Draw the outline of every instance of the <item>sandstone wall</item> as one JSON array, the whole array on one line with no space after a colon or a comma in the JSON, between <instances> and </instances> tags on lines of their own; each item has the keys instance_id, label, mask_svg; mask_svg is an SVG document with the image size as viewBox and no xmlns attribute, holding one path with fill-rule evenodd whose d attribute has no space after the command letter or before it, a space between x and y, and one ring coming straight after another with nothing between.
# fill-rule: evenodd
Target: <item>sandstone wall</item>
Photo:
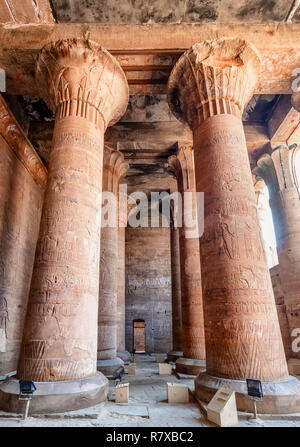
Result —
<instances>
[{"instance_id":1,"label":"sandstone wall","mask_svg":"<svg viewBox=\"0 0 300 447\"><path fill-rule=\"evenodd\" d=\"M143 319L146 324L146 352L167 352L171 350L172 346L172 326L171 277L170 240L170 228L126 228L126 307L126 349L131 353L133 346L133 321L136 319Z\"/></svg>"},{"instance_id":2,"label":"sandstone wall","mask_svg":"<svg viewBox=\"0 0 300 447\"><path fill-rule=\"evenodd\" d=\"M34 180L32 176L15 154L0 134L0 268L0 376L12 371L16 370L23 329L25 314L33 266L36 243L38 234L43 197L43 190Z\"/></svg>"}]
</instances>

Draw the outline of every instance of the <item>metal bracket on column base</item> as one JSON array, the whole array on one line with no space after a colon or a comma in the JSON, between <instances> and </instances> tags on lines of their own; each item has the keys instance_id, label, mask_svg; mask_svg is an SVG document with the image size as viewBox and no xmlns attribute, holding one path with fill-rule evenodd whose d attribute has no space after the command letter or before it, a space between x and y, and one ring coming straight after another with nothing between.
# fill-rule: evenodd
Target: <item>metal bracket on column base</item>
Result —
<instances>
[{"instance_id":1,"label":"metal bracket on column base","mask_svg":"<svg viewBox=\"0 0 300 447\"><path fill-rule=\"evenodd\" d=\"M53 413L59 413L86 408L96 405L107 400L107 396L109 388L109 383L106 377L102 374L97 372L95 376L76 380L67 381L45 382L35 382L36 390L30 406L30 415ZM23 414L24 410L24 402L19 400L19 395L20 389L19 380L12 376L0 385L0 408L1 410L17 414Z\"/></svg>"},{"instance_id":2,"label":"metal bracket on column base","mask_svg":"<svg viewBox=\"0 0 300 447\"><path fill-rule=\"evenodd\" d=\"M257 414L286 414L300 412L300 382L296 377L290 376L287 380L275 382L262 382L263 395L263 399L257 403ZM238 411L252 413L253 411L253 401L248 397L247 390L246 381L233 380L214 377L204 372L199 374L195 381L195 393L198 399L206 403L208 403L219 388L222 387L235 391L237 407Z\"/></svg>"},{"instance_id":3,"label":"metal bracket on column base","mask_svg":"<svg viewBox=\"0 0 300 447\"><path fill-rule=\"evenodd\" d=\"M97 370L99 371L107 377L112 377L114 372L121 366L124 366L124 361L117 357L116 358L104 360L98 360L97 363Z\"/></svg>"},{"instance_id":4,"label":"metal bracket on column base","mask_svg":"<svg viewBox=\"0 0 300 447\"><path fill-rule=\"evenodd\" d=\"M183 357L183 352L179 351L172 351L167 353L167 361L170 362L176 362L177 359Z\"/></svg>"},{"instance_id":5,"label":"metal bracket on column base","mask_svg":"<svg viewBox=\"0 0 300 447\"><path fill-rule=\"evenodd\" d=\"M183 357L182 358L178 358L176 361L176 372L178 373L190 375L194 375L195 376L206 369L206 361L202 359L191 359Z\"/></svg>"}]
</instances>

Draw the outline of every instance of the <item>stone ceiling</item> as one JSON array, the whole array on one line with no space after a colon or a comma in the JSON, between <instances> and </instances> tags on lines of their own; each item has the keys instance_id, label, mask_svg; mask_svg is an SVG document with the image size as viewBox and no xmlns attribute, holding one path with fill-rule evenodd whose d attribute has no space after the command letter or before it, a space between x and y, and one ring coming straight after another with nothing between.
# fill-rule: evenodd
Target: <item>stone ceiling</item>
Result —
<instances>
[{"instance_id":1,"label":"stone ceiling","mask_svg":"<svg viewBox=\"0 0 300 447\"><path fill-rule=\"evenodd\" d=\"M294 2L289 0L193 0L81 0L51 0L54 16L58 22L87 23L126 24L180 23L209 22L226 22L230 23L239 22L255 23L278 22L286 20ZM294 16L294 21L300 21L300 12Z\"/></svg>"}]
</instances>

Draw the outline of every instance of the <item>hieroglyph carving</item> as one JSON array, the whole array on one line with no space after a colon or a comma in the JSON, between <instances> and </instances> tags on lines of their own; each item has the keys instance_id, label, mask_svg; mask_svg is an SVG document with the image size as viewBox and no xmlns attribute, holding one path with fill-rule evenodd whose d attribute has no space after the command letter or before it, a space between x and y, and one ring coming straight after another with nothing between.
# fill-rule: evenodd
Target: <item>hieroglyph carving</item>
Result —
<instances>
[{"instance_id":1,"label":"hieroglyph carving","mask_svg":"<svg viewBox=\"0 0 300 447\"><path fill-rule=\"evenodd\" d=\"M243 380L249 376L265 381L288 379L288 374L269 272L260 239L255 198L247 150L241 117L245 106L252 96L259 75L260 61L256 50L252 45L241 39L222 38L196 44L181 56L171 73L168 84L168 100L173 113L180 119L187 122L193 131L196 190L204 192L204 234L200 241L204 312L207 373L216 377Z\"/></svg>"},{"instance_id":2,"label":"hieroglyph carving","mask_svg":"<svg viewBox=\"0 0 300 447\"><path fill-rule=\"evenodd\" d=\"M100 243L102 174L104 132L107 126L117 121L126 109L128 98L128 86L124 73L116 60L104 49L92 42L79 39L71 39L50 44L43 48L37 59L36 76L41 95L56 114L53 145L50 157L48 181L45 196L25 327L18 372L18 378L40 381L69 380L91 376L96 373Z\"/></svg>"}]
</instances>

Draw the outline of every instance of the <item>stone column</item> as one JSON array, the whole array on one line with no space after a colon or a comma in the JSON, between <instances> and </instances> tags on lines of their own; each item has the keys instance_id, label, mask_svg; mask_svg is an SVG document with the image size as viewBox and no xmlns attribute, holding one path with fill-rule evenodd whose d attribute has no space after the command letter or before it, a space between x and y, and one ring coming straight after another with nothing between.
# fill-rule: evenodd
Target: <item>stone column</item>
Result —
<instances>
[{"instance_id":1,"label":"stone column","mask_svg":"<svg viewBox=\"0 0 300 447\"><path fill-rule=\"evenodd\" d=\"M129 362L131 358L130 353L126 350L125 343L125 313L126 309L125 304L125 229L127 225L127 195L126 195L119 191L119 217L118 240L118 282L117 305L118 324L117 331L117 355L125 362Z\"/></svg>"},{"instance_id":2,"label":"stone column","mask_svg":"<svg viewBox=\"0 0 300 447\"><path fill-rule=\"evenodd\" d=\"M192 238L191 229L187 225L187 214L196 216L196 206L194 160L192 147L184 147L179 150L177 156L172 156L168 158L169 168L175 173L178 183L178 190L181 194L183 206L183 221L179 231L180 257L181 287L182 331L183 357L176 360L176 371L186 374L196 375L205 368L205 349L204 332L203 309L201 281L199 238L194 236ZM183 194L191 192L193 196L193 204L185 203L186 198Z\"/></svg>"},{"instance_id":3,"label":"stone column","mask_svg":"<svg viewBox=\"0 0 300 447\"><path fill-rule=\"evenodd\" d=\"M256 200L256 204L258 219L260 230L260 234L267 262L269 269L278 264L278 259L275 244L272 246L268 245L268 241L266 238L267 235L263 232L263 227L265 227L268 222L269 203L267 192L265 189L265 182L261 179L254 175L252 175L253 182L254 186Z\"/></svg>"},{"instance_id":4,"label":"stone column","mask_svg":"<svg viewBox=\"0 0 300 447\"><path fill-rule=\"evenodd\" d=\"M290 357L291 341L289 333L289 330L283 293L280 279L278 269L279 268L276 247L272 247L267 244L266 235L262 232L263 225L266 225L267 207L269 208L269 200L265 188L266 185L263 179L253 174L252 176L256 198L256 202L259 225L260 225L260 234L265 254L269 268L278 317L286 357L287 361Z\"/></svg>"},{"instance_id":5,"label":"stone column","mask_svg":"<svg viewBox=\"0 0 300 447\"><path fill-rule=\"evenodd\" d=\"M37 385L37 391L31 405L31 412L65 411L90 406L106 399L109 381L96 370L97 356L97 328L99 281L102 166L104 133L107 127L115 123L125 111L128 101L128 87L125 75L118 63L107 51L91 41L76 39L70 39L47 45L42 50L37 60L36 79L41 96L56 114L56 119L44 202L22 345L17 375L17 379L34 380ZM7 407L14 411L20 406L18 399L19 386L17 381L16 387L8 387Z\"/></svg>"},{"instance_id":6,"label":"stone column","mask_svg":"<svg viewBox=\"0 0 300 447\"><path fill-rule=\"evenodd\" d=\"M106 146L104 150L103 173L103 192L108 192L112 202L111 216L113 221L108 223L108 226L102 226L101 231L100 270L99 305L98 348L98 354L97 369L107 376L111 376L116 369L125 363L117 355L117 322L118 324L117 311L118 277L118 195L119 179L125 173L129 166L124 161L124 157L122 153L113 150Z\"/></svg>"},{"instance_id":7,"label":"stone column","mask_svg":"<svg viewBox=\"0 0 300 447\"><path fill-rule=\"evenodd\" d=\"M277 246L281 282L289 327L289 334L291 338L291 343L289 353L290 358L288 364L292 364L293 373L300 374L300 344L299 340L300 332L300 194L296 172L295 161L299 147L295 144L291 146L280 146L273 150L272 155L264 154L258 161L254 173L264 179L269 191L270 203L274 224Z\"/></svg>"},{"instance_id":8,"label":"stone column","mask_svg":"<svg viewBox=\"0 0 300 447\"><path fill-rule=\"evenodd\" d=\"M170 230L170 235L171 239L170 243L171 249L171 277L172 299L172 334L173 350L167 354L168 361L173 361L175 362L178 358L183 356L182 333L182 323L181 300L181 282L180 259L179 229L175 227L173 221Z\"/></svg>"},{"instance_id":9,"label":"stone column","mask_svg":"<svg viewBox=\"0 0 300 447\"><path fill-rule=\"evenodd\" d=\"M300 407L300 384L297 379L289 376L280 331L269 272L260 238L254 192L242 120L242 114L245 106L252 96L258 77L260 61L255 49L251 44L239 39L223 38L196 44L181 57L173 69L168 84L168 100L173 113L180 119L187 122L192 129L195 164L196 190L204 193L204 234L200 240L202 284L204 305L206 356L206 372L199 374L195 382L195 390L199 399L208 401L221 385L236 391L238 409L252 411L253 404L247 397L245 378L256 378L263 382L264 400L258 403L258 413L291 412Z\"/></svg>"}]
</instances>

